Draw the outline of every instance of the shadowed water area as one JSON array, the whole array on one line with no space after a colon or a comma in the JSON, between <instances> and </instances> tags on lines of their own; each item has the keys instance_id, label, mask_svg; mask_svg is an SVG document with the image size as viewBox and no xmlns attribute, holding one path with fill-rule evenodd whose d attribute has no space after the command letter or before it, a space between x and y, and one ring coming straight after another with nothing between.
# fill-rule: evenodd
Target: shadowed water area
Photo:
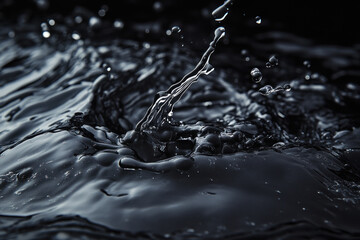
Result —
<instances>
[{"instance_id":1,"label":"shadowed water area","mask_svg":"<svg viewBox=\"0 0 360 240\"><path fill-rule=\"evenodd\" d=\"M294 30L289 22L284 25L280 10L270 13L236 1L205 1L184 6L180 3L125 1L121 8L106 2L89 4L79 1L61 8L61 2L30 1L18 8L13 1L1 5L0 26L0 239L293 239L306 238L333 239L358 239L360 235L360 113L360 47L355 35L329 30L319 33L308 25L308 32L301 28L299 14L294 16ZM313 19L315 27L322 30L320 23Z\"/></svg>"}]
</instances>

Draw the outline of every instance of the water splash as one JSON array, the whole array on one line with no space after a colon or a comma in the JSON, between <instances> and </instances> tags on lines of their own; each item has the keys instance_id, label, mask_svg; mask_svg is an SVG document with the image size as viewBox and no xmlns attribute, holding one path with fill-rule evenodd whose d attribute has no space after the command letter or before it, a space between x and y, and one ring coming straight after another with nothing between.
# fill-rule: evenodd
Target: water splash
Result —
<instances>
[{"instance_id":1,"label":"water splash","mask_svg":"<svg viewBox=\"0 0 360 240\"><path fill-rule=\"evenodd\" d=\"M183 77L180 81L174 84L166 91L162 91L157 93L152 104L147 111L144 117L140 120L136 126L135 131L143 131L147 129L155 129L159 128L162 124L167 119L175 104L182 96L191 85L203 74L207 75L215 69L209 64L210 57L215 50L217 42L225 35L225 28L219 26L215 31L213 40L195 68L190 72Z\"/></svg>"},{"instance_id":2,"label":"water splash","mask_svg":"<svg viewBox=\"0 0 360 240\"><path fill-rule=\"evenodd\" d=\"M269 95L273 93L284 91L289 91L291 90L291 86L288 84L283 85L285 86L279 86L275 88L274 89L271 85L267 85L259 89L259 93L265 96Z\"/></svg>"}]
</instances>

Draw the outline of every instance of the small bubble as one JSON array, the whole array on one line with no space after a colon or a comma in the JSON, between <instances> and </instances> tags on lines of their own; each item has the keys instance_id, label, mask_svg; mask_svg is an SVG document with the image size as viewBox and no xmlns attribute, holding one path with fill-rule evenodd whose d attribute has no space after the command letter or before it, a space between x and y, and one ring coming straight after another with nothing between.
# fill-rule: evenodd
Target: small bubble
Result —
<instances>
[{"instance_id":1,"label":"small bubble","mask_svg":"<svg viewBox=\"0 0 360 240\"><path fill-rule=\"evenodd\" d=\"M310 80L311 76L310 74L307 74L304 76L305 80Z\"/></svg>"},{"instance_id":2,"label":"small bubble","mask_svg":"<svg viewBox=\"0 0 360 240\"><path fill-rule=\"evenodd\" d=\"M170 36L172 33L170 29L166 30L166 35Z\"/></svg>"},{"instance_id":3,"label":"small bubble","mask_svg":"<svg viewBox=\"0 0 360 240\"><path fill-rule=\"evenodd\" d=\"M50 26L54 26L56 23L54 19L49 19L48 22Z\"/></svg>"},{"instance_id":4,"label":"small bubble","mask_svg":"<svg viewBox=\"0 0 360 240\"><path fill-rule=\"evenodd\" d=\"M79 40L81 38L79 34L75 32L72 34L72 38L75 40Z\"/></svg>"},{"instance_id":5,"label":"small bubble","mask_svg":"<svg viewBox=\"0 0 360 240\"><path fill-rule=\"evenodd\" d=\"M261 88L260 88L258 92L261 94L266 96L274 92L274 90L272 86L268 85L265 86Z\"/></svg>"},{"instance_id":6,"label":"small bubble","mask_svg":"<svg viewBox=\"0 0 360 240\"><path fill-rule=\"evenodd\" d=\"M115 20L113 24L114 27L120 29L124 28L124 23L120 20Z\"/></svg>"},{"instance_id":7,"label":"small bubble","mask_svg":"<svg viewBox=\"0 0 360 240\"><path fill-rule=\"evenodd\" d=\"M253 81L256 83L257 83L261 82L262 78L262 74L258 68L253 68L250 73L251 76Z\"/></svg>"},{"instance_id":8,"label":"small bubble","mask_svg":"<svg viewBox=\"0 0 360 240\"><path fill-rule=\"evenodd\" d=\"M261 24L262 20L260 16L256 16L255 19L255 20L257 24Z\"/></svg>"},{"instance_id":9,"label":"small bubble","mask_svg":"<svg viewBox=\"0 0 360 240\"><path fill-rule=\"evenodd\" d=\"M45 38L49 38L51 35L49 31L44 31L42 34L43 37Z\"/></svg>"},{"instance_id":10,"label":"small bubble","mask_svg":"<svg viewBox=\"0 0 360 240\"><path fill-rule=\"evenodd\" d=\"M74 19L76 23L80 24L83 20L84 19L80 16L76 16Z\"/></svg>"}]
</instances>

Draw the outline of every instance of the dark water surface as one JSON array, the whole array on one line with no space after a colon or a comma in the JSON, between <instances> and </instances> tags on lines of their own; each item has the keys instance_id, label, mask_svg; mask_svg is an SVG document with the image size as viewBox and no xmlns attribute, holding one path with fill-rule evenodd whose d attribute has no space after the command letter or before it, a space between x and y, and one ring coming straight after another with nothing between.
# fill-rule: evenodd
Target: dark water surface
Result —
<instances>
[{"instance_id":1,"label":"dark water surface","mask_svg":"<svg viewBox=\"0 0 360 240\"><path fill-rule=\"evenodd\" d=\"M360 239L360 227L360 45L354 40L334 38L327 40L325 34L336 34L333 30L313 35L294 31L276 17L266 17L266 11L258 10L263 16L259 25L256 11L234 6L226 22L215 23L210 12L224 2L201 3L187 6L180 14L174 14L179 3L124 3L117 13L110 4L85 6L81 1L66 8L47 6L45 1L34 1L16 11L16 3L10 2L1 6L0 53L0 239L284 239ZM143 133L133 131L152 103L157 92L164 91L194 68L212 39L215 27L225 26L226 35L209 62L216 69L208 75L202 75L184 94L168 117L162 118L161 127L149 124ZM256 67L263 78L252 79L251 72ZM270 87L280 91L265 94Z\"/></svg>"}]
</instances>

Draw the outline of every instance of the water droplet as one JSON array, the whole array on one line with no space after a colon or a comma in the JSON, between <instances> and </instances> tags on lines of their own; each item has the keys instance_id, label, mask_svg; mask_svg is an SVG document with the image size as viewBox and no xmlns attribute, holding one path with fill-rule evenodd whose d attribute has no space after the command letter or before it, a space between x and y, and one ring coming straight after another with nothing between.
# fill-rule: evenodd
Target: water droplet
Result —
<instances>
[{"instance_id":1,"label":"water droplet","mask_svg":"<svg viewBox=\"0 0 360 240\"><path fill-rule=\"evenodd\" d=\"M106 70L108 72L112 71L111 70L111 67L107 67Z\"/></svg>"},{"instance_id":2,"label":"water droplet","mask_svg":"<svg viewBox=\"0 0 360 240\"><path fill-rule=\"evenodd\" d=\"M251 76L253 81L256 83L257 83L261 82L262 78L262 74L258 68L253 68L250 73Z\"/></svg>"},{"instance_id":3,"label":"water droplet","mask_svg":"<svg viewBox=\"0 0 360 240\"><path fill-rule=\"evenodd\" d=\"M275 55L274 55L270 56L270 57L267 63L266 62L266 67L269 68L271 68L279 65L279 62Z\"/></svg>"},{"instance_id":4,"label":"water droplet","mask_svg":"<svg viewBox=\"0 0 360 240\"><path fill-rule=\"evenodd\" d=\"M153 8L156 12L159 12L163 10L163 6L161 2L157 1L155 3L154 1Z\"/></svg>"},{"instance_id":5,"label":"water droplet","mask_svg":"<svg viewBox=\"0 0 360 240\"><path fill-rule=\"evenodd\" d=\"M241 51L241 56L242 60L245 60L246 62L250 61L250 57L247 55L249 54L248 51L249 50L243 49Z\"/></svg>"},{"instance_id":6,"label":"water droplet","mask_svg":"<svg viewBox=\"0 0 360 240\"><path fill-rule=\"evenodd\" d=\"M221 21L225 19L228 14L229 9L228 6L232 4L232 0L226 0L222 5L215 9L212 13L212 15L216 21Z\"/></svg>"},{"instance_id":7,"label":"water droplet","mask_svg":"<svg viewBox=\"0 0 360 240\"><path fill-rule=\"evenodd\" d=\"M311 66L311 65L310 61L306 60L303 62L303 64L306 68L310 68Z\"/></svg>"},{"instance_id":8,"label":"water droplet","mask_svg":"<svg viewBox=\"0 0 360 240\"><path fill-rule=\"evenodd\" d=\"M291 89L291 88L290 84L285 84L283 87L284 91L290 91Z\"/></svg>"},{"instance_id":9,"label":"water droplet","mask_svg":"<svg viewBox=\"0 0 360 240\"><path fill-rule=\"evenodd\" d=\"M96 27L100 25L100 19L96 17L92 17L89 19L89 23L90 27L94 28L95 27Z\"/></svg>"},{"instance_id":10,"label":"water droplet","mask_svg":"<svg viewBox=\"0 0 360 240\"><path fill-rule=\"evenodd\" d=\"M114 27L120 29L124 28L124 23L120 20L115 20L113 24Z\"/></svg>"},{"instance_id":11,"label":"water droplet","mask_svg":"<svg viewBox=\"0 0 360 240\"><path fill-rule=\"evenodd\" d=\"M248 55L248 50L244 49L241 50L241 55Z\"/></svg>"},{"instance_id":12,"label":"water droplet","mask_svg":"<svg viewBox=\"0 0 360 240\"><path fill-rule=\"evenodd\" d=\"M54 26L56 23L54 19L49 19L48 22L50 26Z\"/></svg>"},{"instance_id":13,"label":"water droplet","mask_svg":"<svg viewBox=\"0 0 360 240\"><path fill-rule=\"evenodd\" d=\"M143 42L143 47L147 49L148 49L152 46L148 43L146 41L144 44Z\"/></svg>"},{"instance_id":14,"label":"water droplet","mask_svg":"<svg viewBox=\"0 0 360 240\"><path fill-rule=\"evenodd\" d=\"M274 92L274 90L272 86L268 85L265 86L261 88L260 88L258 92L261 94L266 96Z\"/></svg>"},{"instance_id":15,"label":"water droplet","mask_svg":"<svg viewBox=\"0 0 360 240\"><path fill-rule=\"evenodd\" d=\"M43 9L47 9L49 6L49 2L46 0L35 0L35 2L38 8Z\"/></svg>"},{"instance_id":16,"label":"water droplet","mask_svg":"<svg viewBox=\"0 0 360 240\"><path fill-rule=\"evenodd\" d=\"M170 36L171 35L174 33L179 33L181 32L181 28L177 26L173 26L171 29L170 31L170 29L166 31L166 35ZM180 36L181 39L183 39L183 36Z\"/></svg>"},{"instance_id":17,"label":"water droplet","mask_svg":"<svg viewBox=\"0 0 360 240\"><path fill-rule=\"evenodd\" d=\"M47 24L43 22L44 23L40 23L42 24L40 25L43 30L49 29L48 28Z\"/></svg>"},{"instance_id":18,"label":"water droplet","mask_svg":"<svg viewBox=\"0 0 360 240\"><path fill-rule=\"evenodd\" d=\"M8 37L13 38L15 37L15 32L13 31L9 31L8 33Z\"/></svg>"},{"instance_id":19,"label":"water droplet","mask_svg":"<svg viewBox=\"0 0 360 240\"><path fill-rule=\"evenodd\" d=\"M310 80L311 77L310 74L307 74L304 76L305 80Z\"/></svg>"},{"instance_id":20,"label":"water droplet","mask_svg":"<svg viewBox=\"0 0 360 240\"><path fill-rule=\"evenodd\" d=\"M84 19L80 16L76 16L74 19L76 23L80 24L83 20Z\"/></svg>"},{"instance_id":21,"label":"water droplet","mask_svg":"<svg viewBox=\"0 0 360 240\"><path fill-rule=\"evenodd\" d=\"M72 35L72 38L75 40L79 40L80 39L80 35L78 33L74 32Z\"/></svg>"},{"instance_id":22,"label":"water droplet","mask_svg":"<svg viewBox=\"0 0 360 240\"><path fill-rule=\"evenodd\" d=\"M45 38L49 38L51 35L49 31L44 31L42 34L43 37Z\"/></svg>"},{"instance_id":23,"label":"water droplet","mask_svg":"<svg viewBox=\"0 0 360 240\"><path fill-rule=\"evenodd\" d=\"M181 28L177 26L173 26L171 30L173 34L175 32L176 33L180 33L181 32Z\"/></svg>"},{"instance_id":24,"label":"water droplet","mask_svg":"<svg viewBox=\"0 0 360 240\"><path fill-rule=\"evenodd\" d=\"M100 10L99 8L98 14L100 17L104 17L106 14L108 7L107 6L103 6Z\"/></svg>"},{"instance_id":25,"label":"water droplet","mask_svg":"<svg viewBox=\"0 0 360 240\"><path fill-rule=\"evenodd\" d=\"M260 16L256 16L255 19L255 20L257 24L261 24L262 20Z\"/></svg>"}]
</instances>

